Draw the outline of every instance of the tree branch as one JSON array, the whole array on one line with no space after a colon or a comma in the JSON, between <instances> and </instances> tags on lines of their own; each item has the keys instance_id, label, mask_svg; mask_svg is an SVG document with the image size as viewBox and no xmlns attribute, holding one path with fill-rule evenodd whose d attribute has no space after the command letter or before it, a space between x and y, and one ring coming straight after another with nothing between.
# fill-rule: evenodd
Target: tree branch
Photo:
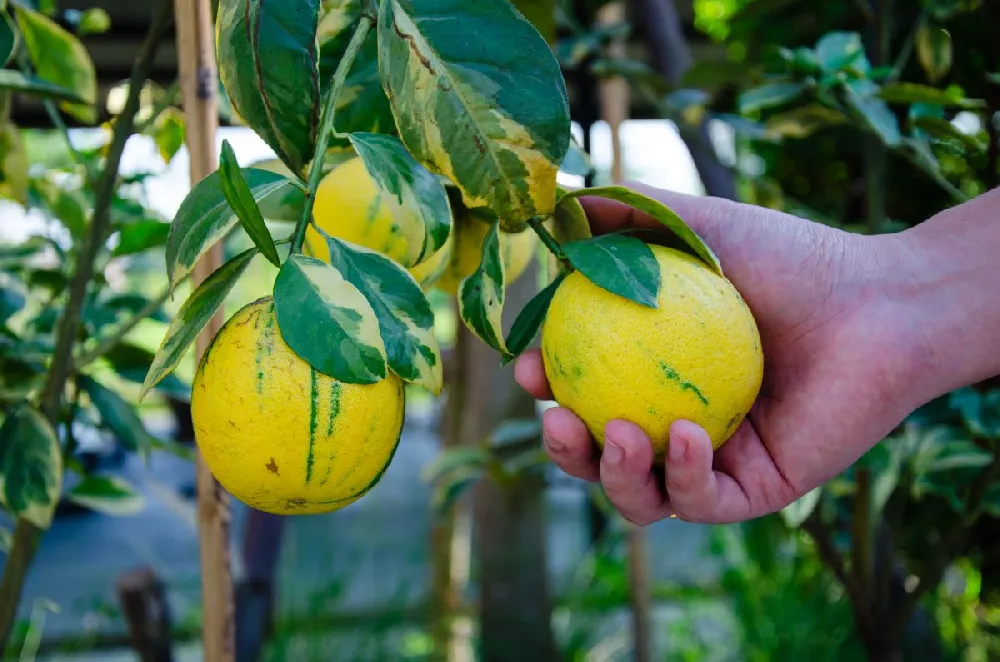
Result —
<instances>
[{"instance_id":1,"label":"tree branch","mask_svg":"<svg viewBox=\"0 0 1000 662\"><path fill-rule=\"evenodd\" d=\"M124 108L115 125L113 138L102 172L95 185L94 211L89 230L77 258L68 300L58 324L56 345L41 399L41 409L52 425L57 427L66 383L73 366L73 349L89 284L93 276L95 262L111 222L111 208L125 144L132 133L143 84L148 77L158 45L172 24L173 0L161 0L146 37L133 64L129 85L129 94ZM18 518L14 538L0 585L0 652L5 648L15 619L25 576L43 531L26 520Z\"/></svg>"}]
</instances>

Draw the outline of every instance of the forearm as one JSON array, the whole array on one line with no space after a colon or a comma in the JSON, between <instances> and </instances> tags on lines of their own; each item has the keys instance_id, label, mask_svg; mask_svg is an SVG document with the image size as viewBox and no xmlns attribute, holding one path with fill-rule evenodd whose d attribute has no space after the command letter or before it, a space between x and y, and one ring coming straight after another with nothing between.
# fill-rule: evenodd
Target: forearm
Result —
<instances>
[{"instance_id":1,"label":"forearm","mask_svg":"<svg viewBox=\"0 0 1000 662\"><path fill-rule=\"evenodd\" d=\"M898 296L904 303L901 310L908 319L899 322L907 327L911 341L917 343L911 354L913 387L924 401L1000 374L1000 189L996 189L969 202L941 213L918 226L895 236L895 258L890 263L896 273L890 276L889 297Z\"/></svg>"}]
</instances>

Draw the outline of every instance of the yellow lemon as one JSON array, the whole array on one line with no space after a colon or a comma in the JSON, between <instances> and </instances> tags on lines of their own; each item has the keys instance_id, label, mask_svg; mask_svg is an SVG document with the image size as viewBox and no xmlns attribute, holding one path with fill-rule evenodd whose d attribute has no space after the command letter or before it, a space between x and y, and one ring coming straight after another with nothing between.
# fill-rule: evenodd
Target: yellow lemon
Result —
<instances>
[{"instance_id":1,"label":"yellow lemon","mask_svg":"<svg viewBox=\"0 0 1000 662\"><path fill-rule=\"evenodd\" d=\"M354 243L380 253L405 266L412 260L407 230L401 227L374 180L368 173L361 158L353 156L338 164L324 176L317 190L313 213L316 224L330 236ZM303 252L329 263L330 254L325 238L310 225L306 230ZM414 268L409 269L420 285L428 285L438 271L425 268L414 273ZM434 258L433 254L415 267L421 267ZM416 233L409 231L409 236L418 236L423 241L422 230Z\"/></svg>"},{"instance_id":2,"label":"yellow lemon","mask_svg":"<svg viewBox=\"0 0 1000 662\"><path fill-rule=\"evenodd\" d=\"M704 426L716 449L731 437L754 403L762 383L763 359L758 328L749 309L731 282L688 253L650 244L662 275L657 309L645 307L596 286L577 271L570 274L557 289L543 324L541 346L545 371L556 401L579 416L602 447L606 423L614 419L625 419L638 425L651 437L657 462L664 460L670 424L682 418Z\"/></svg>"},{"instance_id":3,"label":"yellow lemon","mask_svg":"<svg viewBox=\"0 0 1000 662\"><path fill-rule=\"evenodd\" d=\"M482 244L490 228L489 223L464 214L457 214L449 241L431 259L437 258L442 251L448 248L447 263L433 285L451 295L457 295L459 283L477 270L482 258ZM537 235L530 229L517 233L509 233L501 231L499 235L501 254L505 267L505 277L507 284L512 283L524 273L535 253L538 242Z\"/></svg>"},{"instance_id":4,"label":"yellow lemon","mask_svg":"<svg viewBox=\"0 0 1000 662\"><path fill-rule=\"evenodd\" d=\"M237 498L255 508L276 514L310 514L334 511L357 501L378 482L395 453L402 429L404 410L404 383L391 372L384 380L368 385L344 383L316 371L289 348L279 333L272 297L252 302L233 315L216 335L201 361L193 383L191 405L197 443L206 463L220 484Z\"/></svg>"}]
</instances>

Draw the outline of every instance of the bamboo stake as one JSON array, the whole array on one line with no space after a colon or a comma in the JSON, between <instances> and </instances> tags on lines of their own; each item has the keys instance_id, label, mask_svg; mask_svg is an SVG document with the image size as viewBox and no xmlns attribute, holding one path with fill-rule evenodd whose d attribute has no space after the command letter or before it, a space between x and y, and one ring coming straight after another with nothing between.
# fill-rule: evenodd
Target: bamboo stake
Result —
<instances>
[{"instance_id":1,"label":"bamboo stake","mask_svg":"<svg viewBox=\"0 0 1000 662\"><path fill-rule=\"evenodd\" d=\"M190 181L193 186L217 169L216 134L218 126L217 71L215 56L214 32L210 0L175 0L179 79L186 119L186 144L190 157ZM229 497L211 475L199 452L196 458L197 510L201 564L203 612L203 649L205 662L233 662L235 658L234 608L229 545L230 515ZM223 263L221 243L213 247L195 267L191 284L195 287ZM223 324L223 313L219 311L196 340L196 353L200 357Z\"/></svg>"},{"instance_id":2,"label":"bamboo stake","mask_svg":"<svg viewBox=\"0 0 1000 662\"><path fill-rule=\"evenodd\" d=\"M628 568L634 649L633 661L638 662L650 662L653 658L651 631L651 600L645 539L641 528L627 523ZM619 184L624 178L624 164L620 134L621 124L629 117L630 93L627 81L620 77L600 79L598 86L602 118L609 124L612 147L611 181ZM626 18L624 1L608 3L597 14L598 23L609 24L621 22ZM609 45L609 54L615 57L623 57L627 55L624 41L619 40Z\"/></svg>"}]
</instances>

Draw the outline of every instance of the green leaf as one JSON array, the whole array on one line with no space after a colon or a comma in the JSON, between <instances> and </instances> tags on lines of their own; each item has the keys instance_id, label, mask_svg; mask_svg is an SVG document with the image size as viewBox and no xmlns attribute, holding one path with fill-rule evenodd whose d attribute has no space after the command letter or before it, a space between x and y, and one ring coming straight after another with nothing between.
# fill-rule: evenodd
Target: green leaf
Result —
<instances>
[{"instance_id":1,"label":"green leaf","mask_svg":"<svg viewBox=\"0 0 1000 662\"><path fill-rule=\"evenodd\" d=\"M191 272L200 258L240 221L228 203L222 188L220 173L216 171L203 179L190 191L181 204L173 221L166 245L166 266L170 283L173 288ZM242 173L254 201L262 207L267 200L285 200L295 190L300 197L302 193L299 184L277 173L245 167Z\"/></svg>"},{"instance_id":2,"label":"green leaf","mask_svg":"<svg viewBox=\"0 0 1000 662\"><path fill-rule=\"evenodd\" d=\"M981 105L981 102L966 99L957 88L941 89L915 83L902 82L884 84L879 91L878 96L889 103L908 104L927 104L945 107L971 108Z\"/></svg>"},{"instance_id":3,"label":"green leaf","mask_svg":"<svg viewBox=\"0 0 1000 662\"><path fill-rule=\"evenodd\" d=\"M559 188L559 198L553 218L551 233L560 244L564 244L573 241L591 238L592 234L588 218L582 205L577 197L566 197L566 190Z\"/></svg>"},{"instance_id":4,"label":"green leaf","mask_svg":"<svg viewBox=\"0 0 1000 662\"><path fill-rule=\"evenodd\" d=\"M188 348L196 339L201 330L206 326L257 253L256 246L234 257L217 269L195 289L181 307L170 324L141 387L138 399L142 400L149 390L175 369L182 359Z\"/></svg>"},{"instance_id":5,"label":"green leaf","mask_svg":"<svg viewBox=\"0 0 1000 662\"><path fill-rule=\"evenodd\" d=\"M950 122L942 118L927 116L923 116L912 119L913 126L922 132L939 141L955 141L961 144L966 151L972 154L980 153L986 150L987 145L976 136L963 132Z\"/></svg>"},{"instance_id":6,"label":"green leaf","mask_svg":"<svg viewBox=\"0 0 1000 662\"><path fill-rule=\"evenodd\" d=\"M800 96L808 88L804 83L792 82L783 82L779 83L769 83L746 91L740 94L738 101L739 113L748 114L767 108L784 105Z\"/></svg>"},{"instance_id":7,"label":"green leaf","mask_svg":"<svg viewBox=\"0 0 1000 662\"><path fill-rule=\"evenodd\" d=\"M83 103L62 103L61 108L82 122L93 123L96 119L96 107L97 85L94 65L87 50L79 40L43 14L19 4L16 10L17 22L32 60L37 75L42 79L62 88L70 89Z\"/></svg>"},{"instance_id":8,"label":"green leaf","mask_svg":"<svg viewBox=\"0 0 1000 662\"><path fill-rule=\"evenodd\" d=\"M885 101L877 96L879 88L876 84L866 79L855 79L843 86L847 103L871 131L875 133L886 146L895 147L900 144L901 138L899 123L897 118L888 107Z\"/></svg>"},{"instance_id":9,"label":"green leaf","mask_svg":"<svg viewBox=\"0 0 1000 662\"><path fill-rule=\"evenodd\" d=\"M85 36L95 34L102 34L108 31L111 26L110 16L105 9L98 7L92 7L83 11L79 19L77 26L77 33L81 36Z\"/></svg>"},{"instance_id":10,"label":"green leaf","mask_svg":"<svg viewBox=\"0 0 1000 662\"><path fill-rule=\"evenodd\" d=\"M154 360L154 353L144 348L125 342L118 344L111 350L104 357L119 376L130 382L141 385ZM167 374L153 389L162 394L185 402L190 396L190 385L182 381L174 374Z\"/></svg>"},{"instance_id":11,"label":"green leaf","mask_svg":"<svg viewBox=\"0 0 1000 662\"><path fill-rule=\"evenodd\" d=\"M947 30L939 26L928 23L924 23L916 33L915 42L918 59L928 78L932 83L936 83L942 79L952 67L952 43L950 35Z\"/></svg>"},{"instance_id":12,"label":"green leaf","mask_svg":"<svg viewBox=\"0 0 1000 662\"><path fill-rule=\"evenodd\" d=\"M592 174L595 170L592 164L590 157L576 139L571 137L571 139L568 151L560 167L560 171L566 174L575 176L586 177Z\"/></svg>"},{"instance_id":13,"label":"green leaf","mask_svg":"<svg viewBox=\"0 0 1000 662\"><path fill-rule=\"evenodd\" d=\"M630 206L644 213L662 224L670 230L720 275L724 272L717 257L709 246L691 229L683 219L661 202L637 192L621 186L605 186L586 189L581 189L567 193L561 200L584 197L599 197L614 200Z\"/></svg>"},{"instance_id":14,"label":"green leaf","mask_svg":"<svg viewBox=\"0 0 1000 662\"><path fill-rule=\"evenodd\" d=\"M448 473L444 478L435 482L431 495L431 509L438 516L442 516L450 512L458 500L471 488L483 478L485 471L482 467L468 466Z\"/></svg>"},{"instance_id":15,"label":"green leaf","mask_svg":"<svg viewBox=\"0 0 1000 662\"><path fill-rule=\"evenodd\" d=\"M135 222L122 226L119 232L119 241L114 250L114 256L120 256L131 255L143 252L152 248L163 246L167 242L172 224L154 220L144 220Z\"/></svg>"},{"instance_id":16,"label":"green leaf","mask_svg":"<svg viewBox=\"0 0 1000 662\"><path fill-rule=\"evenodd\" d=\"M810 491L780 511L781 516L788 527L795 528L801 525L812 514L819 503L823 488L819 487Z\"/></svg>"},{"instance_id":17,"label":"green leaf","mask_svg":"<svg viewBox=\"0 0 1000 662\"><path fill-rule=\"evenodd\" d=\"M501 359L504 366L522 353L535 337L541 327L552 299L558 287L569 273L565 272L559 274L553 281L532 298L519 314L512 325L506 341L509 353Z\"/></svg>"},{"instance_id":18,"label":"green leaf","mask_svg":"<svg viewBox=\"0 0 1000 662\"><path fill-rule=\"evenodd\" d=\"M73 90L54 84L33 76L28 76L18 71L7 69L0 69L0 90L30 94L43 98L50 98L75 104L83 103L82 98Z\"/></svg>"},{"instance_id":19,"label":"green leaf","mask_svg":"<svg viewBox=\"0 0 1000 662\"><path fill-rule=\"evenodd\" d=\"M186 133L184 113L176 108L168 108L161 113L152 128L152 137L164 162L169 164L180 149L184 146Z\"/></svg>"},{"instance_id":20,"label":"green leaf","mask_svg":"<svg viewBox=\"0 0 1000 662\"><path fill-rule=\"evenodd\" d=\"M440 179L417 162L398 139L392 136L369 133L355 133L350 136L350 141L376 185L406 239L409 252L405 266L411 267L424 261L439 250L446 242L451 230L452 213L446 190Z\"/></svg>"},{"instance_id":21,"label":"green leaf","mask_svg":"<svg viewBox=\"0 0 1000 662\"><path fill-rule=\"evenodd\" d=\"M239 167L236 156L228 140L223 139L219 168L221 188L230 207L236 214L246 232L263 255L276 267L280 267L280 260L276 247L250 189Z\"/></svg>"},{"instance_id":22,"label":"green leaf","mask_svg":"<svg viewBox=\"0 0 1000 662\"><path fill-rule=\"evenodd\" d=\"M0 15L0 67L5 66L9 63L14 53L20 42L20 34L14 20L7 11L3 11Z\"/></svg>"},{"instance_id":23,"label":"green leaf","mask_svg":"<svg viewBox=\"0 0 1000 662\"><path fill-rule=\"evenodd\" d=\"M62 477L62 454L55 431L41 413L26 403L20 403L7 410L3 423L0 427L0 502L14 516L23 517L41 529L48 528L55 508L58 502Z\"/></svg>"},{"instance_id":24,"label":"green leaf","mask_svg":"<svg viewBox=\"0 0 1000 662\"><path fill-rule=\"evenodd\" d=\"M377 382L386 376L386 349L380 333L377 315L361 291L345 279L338 270L320 260L295 253L282 266L274 283L274 298L279 330L287 345L300 357L320 372L346 383L368 384Z\"/></svg>"},{"instance_id":25,"label":"green leaf","mask_svg":"<svg viewBox=\"0 0 1000 662\"><path fill-rule=\"evenodd\" d=\"M488 209L507 223L522 227L534 215L551 215L556 203L556 173L568 150L570 131L568 97L557 59L541 34L506 0L383 0L379 14L378 32L380 72L403 143L421 164L457 183L468 209Z\"/></svg>"},{"instance_id":26,"label":"green leaf","mask_svg":"<svg viewBox=\"0 0 1000 662\"><path fill-rule=\"evenodd\" d=\"M13 275L4 272L0 272L0 324L4 324L14 315L23 309L26 303L27 293L23 283L19 282Z\"/></svg>"},{"instance_id":27,"label":"green leaf","mask_svg":"<svg viewBox=\"0 0 1000 662\"><path fill-rule=\"evenodd\" d=\"M336 129L341 134L360 132L386 134L396 134L396 128L390 105L379 78L378 59L378 44L376 31L371 30L366 38L346 77L336 104ZM327 11L321 20L319 29L321 94L325 94L330 86L336 68L343 56L360 20L362 7L360 0L342 0ZM351 144L347 139L331 135L328 144L332 147L347 147Z\"/></svg>"},{"instance_id":28,"label":"green leaf","mask_svg":"<svg viewBox=\"0 0 1000 662\"><path fill-rule=\"evenodd\" d=\"M564 245L563 249L570 262L580 273L597 286L644 306L656 308L661 279L659 265L649 246L637 238L619 234L608 234Z\"/></svg>"},{"instance_id":29,"label":"green leaf","mask_svg":"<svg viewBox=\"0 0 1000 662\"><path fill-rule=\"evenodd\" d=\"M459 311L461 319L476 336L505 356L511 356L505 344L502 329L502 314L505 295L505 267L501 255L499 239L499 221L494 221L482 243L481 261L475 272L461 281L459 285Z\"/></svg>"},{"instance_id":30,"label":"green leaf","mask_svg":"<svg viewBox=\"0 0 1000 662\"><path fill-rule=\"evenodd\" d=\"M847 119L845 115L838 110L816 103L811 103L768 117L766 125L766 135L770 137L791 138L800 139L808 137L821 128L845 123Z\"/></svg>"},{"instance_id":31,"label":"green leaf","mask_svg":"<svg viewBox=\"0 0 1000 662\"><path fill-rule=\"evenodd\" d=\"M486 466L490 458L489 451L481 446L461 446L442 450L421 472L421 479L426 482L437 482L454 472L472 467L481 468Z\"/></svg>"},{"instance_id":32,"label":"green leaf","mask_svg":"<svg viewBox=\"0 0 1000 662\"><path fill-rule=\"evenodd\" d=\"M320 5L320 0L286 0L278 3L261 0L220 0L217 17L217 56L220 76L234 109L293 172L300 174L313 154L318 129L320 109L319 56L316 38Z\"/></svg>"},{"instance_id":33,"label":"green leaf","mask_svg":"<svg viewBox=\"0 0 1000 662\"><path fill-rule=\"evenodd\" d=\"M982 507L985 512L995 517L1000 517L1000 482L994 482L987 489L982 501Z\"/></svg>"},{"instance_id":34,"label":"green leaf","mask_svg":"<svg viewBox=\"0 0 1000 662\"><path fill-rule=\"evenodd\" d=\"M131 515L139 512L143 509L145 502L144 498L134 490L129 483L119 477L90 475L86 477L66 494L67 499L95 511L105 514L115 516Z\"/></svg>"},{"instance_id":35,"label":"green leaf","mask_svg":"<svg viewBox=\"0 0 1000 662\"><path fill-rule=\"evenodd\" d=\"M31 186L32 193L37 195L42 206L67 229L72 237L78 240L82 238L87 229L90 215L90 205L83 191L73 187L66 187L46 178L32 179Z\"/></svg>"},{"instance_id":36,"label":"green leaf","mask_svg":"<svg viewBox=\"0 0 1000 662\"><path fill-rule=\"evenodd\" d=\"M150 444L150 436L133 406L112 390L104 386L90 376L81 376L77 381L78 387L87 394L100 415L103 426L110 430L127 449L140 452L143 456L148 455Z\"/></svg>"},{"instance_id":37,"label":"green leaf","mask_svg":"<svg viewBox=\"0 0 1000 662\"><path fill-rule=\"evenodd\" d=\"M835 31L825 34L817 43L815 51L820 67L825 71L830 73L844 70L864 58L864 47L859 33ZM865 71L869 67L863 66Z\"/></svg>"},{"instance_id":38,"label":"green leaf","mask_svg":"<svg viewBox=\"0 0 1000 662\"><path fill-rule=\"evenodd\" d=\"M937 452L932 459L922 463L919 470L923 473L929 473L959 469L984 467L992 461L993 455L969 440L955 439L939 447Z\"/></svg>"},{"instance_id":39,"label":"green leaf","mask_svg":"<svg viewBox=\"0 0 1000 662\"><path fill-rule=\"evenodd\" d=\"M405 381L421 385L435 394L439 394L443 385L442 363L439 346L434 334L434 315L431 307L418 283L408 271L396 262L379 253L330 236L320 230L328 243L331 265L366 298L377 318L389 367Z\"/></svg>"},{"instance_id":40,"label":"green leaf","mask_svg":"<svg viewBox=\"0 0 1000 662\"><path fill-rule=\"evenodd\" d=\"M992 390L985 393L981 393L971 388L967 387L952 392L949 397L950 407L959 412L966 427L972 434L992 440L1000 439L1000 390Z\"/></svg>"}]
</instances>

